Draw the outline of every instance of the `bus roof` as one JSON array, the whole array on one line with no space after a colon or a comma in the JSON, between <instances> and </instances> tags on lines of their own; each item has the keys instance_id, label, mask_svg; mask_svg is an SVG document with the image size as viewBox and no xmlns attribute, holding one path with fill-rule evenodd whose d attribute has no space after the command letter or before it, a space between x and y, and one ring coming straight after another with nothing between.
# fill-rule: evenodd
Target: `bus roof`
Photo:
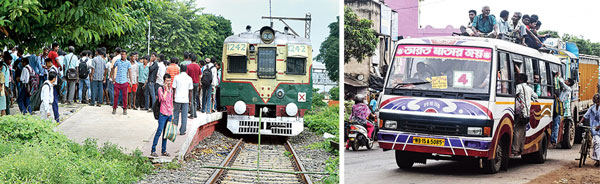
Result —
<instances>
[{"instance_id":1,"label":"bus roof","mask_svg":"<svg viewBox=\"0 0 600 184\"><path fill-rule=\"evenodd\" d=\"M264 44L260 38L260 34L259 31L252 32L254 33L245 32L227 37L224 41L224 43L238 43L259 44ZM274 40L271 44L283 45L290 44L296 44L311 45L309 39L302 37L290 34L281 33L281 32L276 31Z\"/></svg>"},{"instance_id":2,"label":"bus roof","mask_svg":"<svg viewBox=\"0 0 600 184\"><path fill-rule=\"evenodd\" d=\"M456 36L444 36L440 37L434 37L412 38L400 40L397 44L421 44L444 45L464 46L483 47L504 50L510 52L520 54L537 58L556 63L560 63L560 60L555 56L551 54L541 52L535 49L530 48L522 45L499 39L487 38L476 37Z\"/></svg>"}]
</instances>

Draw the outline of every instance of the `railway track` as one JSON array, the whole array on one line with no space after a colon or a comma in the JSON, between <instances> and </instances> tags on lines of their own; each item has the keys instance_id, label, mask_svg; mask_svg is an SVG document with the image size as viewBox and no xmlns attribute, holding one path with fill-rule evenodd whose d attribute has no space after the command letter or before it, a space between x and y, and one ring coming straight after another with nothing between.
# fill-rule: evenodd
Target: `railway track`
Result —
<instances>
[{"instance_id":1,"label":"railway track","mask_svg":"<svg viewBox=\"0 0 600 184\"><path fill-rule=\"evenodd\" d=\"M222 168L216 169L206 183L295 183L312 183L307 174L295 174L292 172L305 172L304 168L295 153L291 144L285 140L272 140L272 142L263 142L260 146L260 164L259 168L261 171L257 173L256 169L258 157L258 145L254 143L247 143L240 139L229 154L219 166L226 167L231 169Z\"/></svg>"}]
</instances>

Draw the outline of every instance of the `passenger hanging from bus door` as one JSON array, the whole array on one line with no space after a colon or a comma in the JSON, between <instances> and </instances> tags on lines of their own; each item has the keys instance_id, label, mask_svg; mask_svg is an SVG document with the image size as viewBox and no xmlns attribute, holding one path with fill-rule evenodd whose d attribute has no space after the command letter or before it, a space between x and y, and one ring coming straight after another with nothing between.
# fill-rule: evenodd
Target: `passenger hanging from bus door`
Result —
<instances>
[{"instance_id":1,"label":"passenger hanging from bus door","mask_svg":"<svg viewBox=\"0 0 600 184\"><path fill-rule=\"evenodd\" d=\"M555 115L553 119L552 125L551 142L551 147L555 147L557 143L558 139L558 132L560 124L561 118L563 118L566 113L565 113L568 108L565 107L567 100L570 99L571 93L571 88L574 82L571 78L566 81L559 76L561 76L559 72L553 69L552 73L554 78L554 87L555 91L554 95L555 99L554 113Z\"/></svg>"},{"instance_id":2,"label":"passenger hanging from bus door","mask_svg":"<svg viewBox=\"0 0 600 184\"><path fill-rule=\"evenodd\" d=\"M516 87L515 106L515 113L513 133L512 151L513 155L520 155L522 152L525 139L526 130L526 126L529 122L530 111L531 103L537 101L538 96L533 90L527 83L527 75L523 73L519 73L516 75L517 83Z\"/></svg>"}]
</instances>

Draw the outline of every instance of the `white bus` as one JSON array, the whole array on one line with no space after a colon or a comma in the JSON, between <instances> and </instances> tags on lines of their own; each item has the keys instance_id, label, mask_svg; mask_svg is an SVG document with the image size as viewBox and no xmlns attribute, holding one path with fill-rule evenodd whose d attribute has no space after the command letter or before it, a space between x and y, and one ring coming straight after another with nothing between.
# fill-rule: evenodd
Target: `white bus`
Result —
<instances>
[{"instance_id":1,"label":"white bus","mask_svg":"<svg viewBox=\"0 0 600 184\"><path fill-rule=\"evenodd\" d=\"M427 159L479 159L486 173L496 173L502 168L507 168L509 158L520 156L535 163L541 163L545 161L551 134L550 130L553 111L553 99L554 82L551 71L563 71L561 62L556 56L506 41L495 39L472 37L431 37L406 39L398 42L395 54L387 75L380 103L378 116L382 127L378 134L379 146L385 150L395 150L396 161L399 168L408 169L415 163L425 163ZM513 122L516 72L526 73L530 86L539 85L541 92L538 101L531 104L532 113L526 129L526 138L521 156L510 153L513 136ZM533 81L534 75L538 75L540 79L537 83Z\"/></svg>"}]
</instances>

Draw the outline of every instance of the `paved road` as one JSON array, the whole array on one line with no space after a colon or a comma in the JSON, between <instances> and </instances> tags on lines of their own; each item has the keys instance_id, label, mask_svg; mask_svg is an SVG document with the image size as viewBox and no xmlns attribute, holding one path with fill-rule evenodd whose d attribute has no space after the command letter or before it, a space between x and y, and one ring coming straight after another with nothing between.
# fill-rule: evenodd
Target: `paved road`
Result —
<instances>
[{"instance_id":1,"label":"paved road","mask_svg":"<svg viewBox=\"0 0 600 184\"><path fill-rule=\"evenodd\" d=\"M403 170L398 168L395 162L394 151L388 151L384 152L377 146L372 150L367 150L363 147L358 151L351 151L345 150L345 183L425 183L440 184L459 183L463 184L472 183L525 183L539 176L550 172L561 167L561 166L574 160L578 155L580 144L576 144L573 148L568 150L560 149L549 149L546 163L542 164L529 164L519 158L510 160L509 169L492 175L488 174L483 174L476 164L466 162L450 161L442 160L444 161L427 160L427 165L419 164L415 164L411 170Z\"/></svg>"}]
</instances>

